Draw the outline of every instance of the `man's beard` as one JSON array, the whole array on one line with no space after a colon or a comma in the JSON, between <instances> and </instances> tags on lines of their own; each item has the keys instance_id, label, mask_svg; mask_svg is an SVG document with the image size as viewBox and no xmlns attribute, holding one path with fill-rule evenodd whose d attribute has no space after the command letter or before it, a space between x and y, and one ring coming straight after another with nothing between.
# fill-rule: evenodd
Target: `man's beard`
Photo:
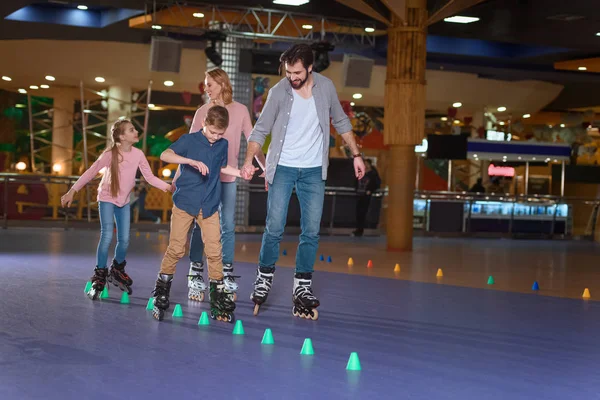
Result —
<instances>
[{"instance_id":1,"label":"man's beard","mask_svg":"<svg viewBox=\"0 0 600 400\"><path fill-rule=\"evenodd\" d=\"M292 87L297 90L298 89L299 89L305 84L308 79L309 73L308 75L308 71L305 79L300 81L299 83L294 83L289 77L288 79Z\"/></svg>"}]
</instances>

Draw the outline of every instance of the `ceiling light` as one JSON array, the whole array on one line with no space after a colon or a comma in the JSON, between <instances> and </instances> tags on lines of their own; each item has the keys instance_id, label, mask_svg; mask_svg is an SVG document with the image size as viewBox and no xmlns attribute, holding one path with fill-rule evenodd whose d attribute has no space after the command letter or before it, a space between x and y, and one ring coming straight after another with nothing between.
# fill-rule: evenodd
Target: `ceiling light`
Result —
<instances>
[{"instance_id":1,"label":"ceiling light","mask_svg":"<svg viewBox=\"0 0 600 400\"><path fill-rule=\"evenodd\" d=\"M309 30L313 29L313 25L307 24L302 25L302 28L305 29Z\"/></svg>"},{"instance_id":2,"label":"ceiling light","mask_svg":"<svg viewBox=\"0 0 600 400\"><path fill-rule=\"evenodd\" d=\"M373 33L375 30L375 28L371 27L367 27L363 30L365 30L365 32L369 33Z\"/></svg>"},{"instance_id":3,"label":"ceiling light","mask_svg":"<svg viewBox=\"0 0 600 400\"><path fill-rule=\"evenodd\" d=\"M360 93L356 93L351 96L355 99L360 99L364 96Z\"/></svg>"},{"instance_id":4,"label":"ceiling light","mask_svg":"<svg viewBox=\"0 0 600 400\"><path fill-rule=\"evenodd\" d=\"M499 112L503 112L507 110L507 108L503 106L499 107L498 107L497 111Z\"/></svg>"},{"instance_id":5,"label":"ceiling light","mask_svg":"<svg viewBox=\"0 0 600 400\"><path fill-rule=\"evenodd\" d=\"M531 117L531 115L529 114L524 114L522 117L522 118L527 119Z\"/></svg>"},{"instance_id":6,"label":"ceiling light","mask_svg":"<svg viewBox=\"0 0 600 400\"><path fill-rule=\"evenodd\" d=\"M474 22L479 21L479 17L456 16L452 16L454 17L445 18L444 20L445 22L456 23L466 24Z\"/></svg>"},{"instance_id":7,"label":"ceiling light","mask_svg":"<svg viewBox=\"0 0 600 400\"><path fill-rule=\"evenodd\" d=\"M164 82L164 85L168 87L170 87L174 85L174 82L169 80L168 80Z\"/></svg>"},{"instance_id":8,"label":"ceiling light","mask_svg":"<svg viewBox=\"0 0 600 400\"><path fill-rule=\"evenodd\" d=\"M599 32L595 34L597 35L595 36L600 36L600 32Z\"/></svg>"},{"instance_id":9,"label":"ceiling light","mask_svg":"<svg viewBox=\"0 0 600 400\"><path fill-rule=\"evenodd\" d=\"M19 90L18 88L18 92L22 94L26 94L28 92L24 89L20 88Z\"/></svg>"},{"instance_id":10,"label":"ceiling light","mask_svg":"<svg viewBox=\"0 0 600 400\"><path fill-rule=\"evenodd\" d=\"M155 104L150 103L149 105L148 103L148 108L154 108L155 106Z\"/></svg>"},{"instance_id":11,"label":"ceiling light","mask_svg":"<svg viewBox=\"0 0 600 400\"><path fill-rule=\"evenodd\" d=\"M49 81L55 81L55 77L50 75L46 75L48 76L45 76L45 79Z\"/></svg>"},{"instance_id":12,"label":"ceiling light","mask_svg":"<svg viewBox=\"0 0 600 400\"><path fill-rule=\"evenodd\" d=\"M452 104L452 107L456 108L460 108L462 105L462 103L460 102L456 102Z\"/></svg>"},{"instance_id":13,"label":"ceiling light","mask_svg":"<svg viewBox=\"0 0 600 400\"><path fill-rule=\"evenodd\" d=\"M502 127L503 125L504 127L505 123L504 121L500 121L499 123Z\"/></svg>"},{"instance_id":14,"label":"ceiling light","mask_svg":"<svg viewBox=\"0 0 600 400\"><path fill-rule=\"evenodd\" d=\"M449 119L446 117L441 117L441 121L446 121Z\"/></svg>"},{"instance_id":15,"label":"ceiling light","mask_svg":"<svg viewBox=\"0 0 600 400\"><path fill-rule=\"evenodd\" d=\"M162 28L162 26L158 25L152 25L152 29L159 30L163 29Z\"/></svg>"},{"instance_id":16,"label":"ceiling light","mask_svg":"<svg viewBox=\"0 0 600 400\"><path fill-rule=\"evenodd\" d=\"M355 106L355 103L354 102L350 102L350 106L353 106L351 107Z\"/></svg>"},{"instance_id":17,"label":"ceiling light","mask_svg":"<svg viewBox=\"0 0 600 400\"><path fill-rule=\"evenodd\" d=\"M564 124L560 124L560 125L561 128L565 128L566 125Z\"/></svg>"},{"instance_id":18,"label":"ceiling light","mask_svg":"<svg viewBox=\"0 0 600 400\"><path fill-rule=\"evenodd\" d=\"M96 76L95 81L99 83L103 83L105 82L105 78L101 77L97 77Z\"/></svg>"},{"instance_id":19,"label":"ceiling light","mask_svg":"<svg viewBox=\"0 0 600 400\"><path fill-rule=\"evenodd\" d=\"M85 5L79 5L76 7L80 10L88 10L88 7Z\"/></svg>"},{"instance_id":20,"label":"ceiling light","mask_svg":"<svg viewBox=\"0 0 600 400\"><path fill-rule=\"evenodd\" d=\"M200 12L195 12L197 13L193 13L193 17L198 18L204 18L204 14Z\"/></svg>"},{"instance_id":21,"label":"ceiling light","mask_svg":"<svg viewBox=\"0 0 600 400\"><path fill-rule=\"evenodd\" d=\"M44 89L48 89L50 88L49 85L43 84L39 86L41 87L40 88Z\"/></svg>"},{"instance_id":22,"label":"ceiling light","mask_svg":"<svg viewBox=\"0 0 600 400\"><path fill-rule=\"evenodd\" d=\"M39 89L39 87L35 85L31 85L30 88L30 89L35 90Z\"/></svg>"},{"instance_id":23,"label":"ceiling light","mask_svg":"<svg viewBox=\"0 0 600 400\"><path fill-rule=\"evenodd\" d=\"M12 79L10 77L6 76L2 76L2 80L7 81L12 81Z\"/></svg>"},{"instance_id":24,"label":"ceiling light","mask_svg":"<svg viewBox=\"0 0 600 400\"><path fill-rule=\"evenodd\" d=\"M587 69L587 67L578 67L578 70L581 71L586 71Z\"/></svg>"},{"instance_id":25,"label":"ceiling light","mask_svg":"<svg viewBox=\"0 0 600 400\"><path fill-rule=\"evenodd\" d=\"M454 120L454 124L458 124L456 125L460 124L460 120Z\"/></svg>"},{"instance_id":26,"label":"ceiling light","mask_svg":"<svg viewBox=\"0 0 600 400\"><path fill-rule=\"evenodd\" d=\"M476 154L474 154L474 158L478 158L478 155Z\"/></svg>"},{"instance_id":27,"label":"ceiling light","mask_svg":"<svg viewBox=\"0 0 600 400\"><path fill-rule=\"evenodd\" d=\"M309 3L310 0L273 0L273 3L276 4L294 6L298 6L303 5Z\"/></svg>"}]
</instances>

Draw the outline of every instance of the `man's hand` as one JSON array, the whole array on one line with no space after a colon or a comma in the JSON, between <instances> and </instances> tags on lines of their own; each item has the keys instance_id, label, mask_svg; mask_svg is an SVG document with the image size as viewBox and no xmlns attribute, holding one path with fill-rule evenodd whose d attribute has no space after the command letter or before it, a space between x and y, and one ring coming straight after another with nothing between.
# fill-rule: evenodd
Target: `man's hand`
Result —
<instances>
[{"instance_id":1,"label":"man's hand","mask_svg":"<svg viewBox=\"0 0 600 400\"><path fill-rule=\"evenodd\" d=\"M255 167L250 163L245 163L240 170L241 177L246 180L251 180L254 175L254 173L259 169Z\"/></svg>"},{"instance_id":2,"label":"man's hand","mask_svg":"<svg viewBox=\"0 0 600 400\"><path fill-rule=\"evenodd\" d=\"M209 170L207 166L203 163L199 161L193 160L189 160L188 164L194 168L196 168L202 175L206 175L209 174Z\"/></svg>"},{"instance_id":3,"label":"man's hand","mask_svg":"<svg viewBox=\"0 0 600 400\"><path fill-rule=\"evenodd\" d=\"M362 157L355 157L354 160L354 165L355 175L359 180L363 178L365 174L366 168L363 160Z\"/></svg>"}]
</instances>

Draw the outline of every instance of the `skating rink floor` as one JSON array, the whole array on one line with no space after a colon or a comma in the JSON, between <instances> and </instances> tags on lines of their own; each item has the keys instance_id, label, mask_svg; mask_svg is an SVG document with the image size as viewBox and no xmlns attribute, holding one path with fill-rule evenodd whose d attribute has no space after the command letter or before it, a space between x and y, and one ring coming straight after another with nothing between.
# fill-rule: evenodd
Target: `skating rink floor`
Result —
<instances>
[{"instance_id":1,"label":"skating rink floor","mask_svg":"<svg viewBox=\"0 0 600 400\"><path fill-rule=\"evenodd\" d=\"M93 272L99 230L0 229L0 400L25 399L314 399L600 399L600 304L593 299L600 298L600 246L590 242L536 241L416 238L413 253L388 253L382 238L322 238L320 254L332 258L332 263L317 261L313 287L321 301L319 321L304 320L291 316L291 295L296 237L287 237L281 247L289 252L281 258L267 306L254 318L250 296L260 240L260 235L237 235L236 273L241 275L236 319L243 321L245 336L232 335L234 325L212 320L208 328L196 325L202 311L208 311L208 304L187 301L187 257L180 261L171 292L171 303L182 305L184 318L172 318L173 305L163 322L155 321L146 307L168 239L166 232L137 235L132 231L127 268L134 282L130 305L120 305L121 291L110 285L110 300L91 302L84 294L84 285ZM358 352L362 371L345 371L350 352ZM305 338L312 338L314 356L299 355ZM260 345L265 328L272 328L275 345ZM587 301L580 297L586 286L593 297ZM531 286L535 279L542 290L533 293ZM496 285L486 285L489 275L495 276ZM435 277L438 268L443 268L444 278ZM348 257L354 257L354 267L347 267ZM374 268L366 268L367 259L373 259ZM392 271L397 262L401 272Z\"/></svg>"}]
</instances>

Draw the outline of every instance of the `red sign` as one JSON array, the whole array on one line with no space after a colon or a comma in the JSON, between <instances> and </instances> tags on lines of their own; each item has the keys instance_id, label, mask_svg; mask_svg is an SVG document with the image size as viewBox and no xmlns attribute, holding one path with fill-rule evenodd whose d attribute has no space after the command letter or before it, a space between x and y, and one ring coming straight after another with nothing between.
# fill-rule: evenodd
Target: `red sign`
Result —
<instances>
[{"instance_id":1,"label":"red sign","mask_svg":"<svg viewBox=\"0 0 600 400\"><path fill-rule=\"evenodd\" d=\"M515 169L512 167L496 166L492 164L490 164L488 168L488 175L491 176L513 177L515 176Z\"/></svg>"}]
</instances>

